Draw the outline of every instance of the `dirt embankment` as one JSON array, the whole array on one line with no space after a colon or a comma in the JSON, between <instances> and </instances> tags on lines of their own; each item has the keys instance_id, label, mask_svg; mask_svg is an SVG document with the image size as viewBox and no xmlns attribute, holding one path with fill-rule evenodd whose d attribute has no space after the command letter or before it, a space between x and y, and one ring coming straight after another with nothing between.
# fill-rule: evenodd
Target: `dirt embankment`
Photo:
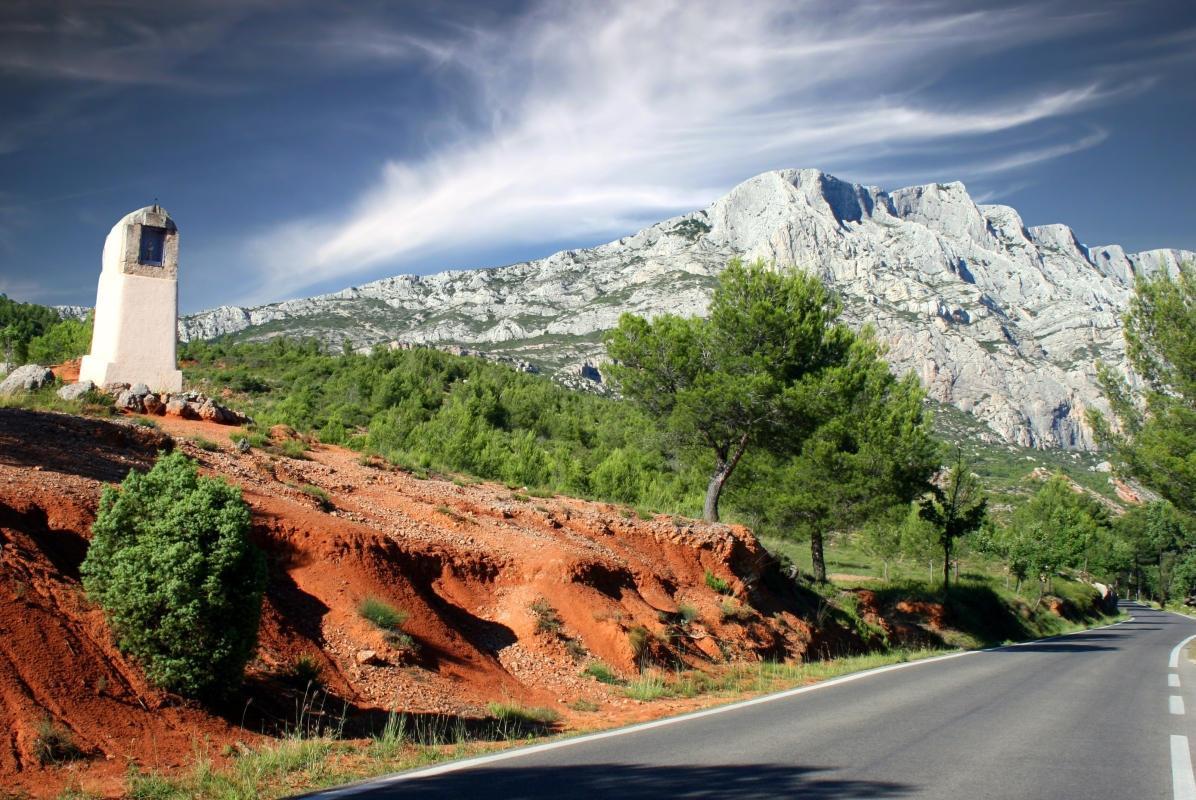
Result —
<instances>
[{"instance_id":1,"label":"dirt embankment","mask_svg":"<svg viewBox=\"0 0 1196 800\"><path fill-rule=\"evenodd\" d=\"M663 516L644 521L622 507L558 497L538 498L499 485L423 480L340 448L316 446L304 460L232 448L225 426L165 419L159 428L0 408L0 725L0 782L42 794L77 780L90 790L117 791L130 765L165 770L190 762L200 741L214 753L293 723L301 697L292 673L315 664L332 697L322 705L351 731L369 729L388 711L480 718L490 700L553 707L572 725L595 725L568 708L581 699L600 705L603 723L630 721L679 709L678 703L643 705L580 673L594 659L630 676L644 660L670 667L843 652L860 647L859 636L834 622L815 627L817 598L786 583L750 531ZM208 709L153 689L134 663L116 651L102 613L86 601L78 578L101 488L152 464L156 451L178 446L201 463L203 470L242 486L253 511L254 539L267 553L271 570L258 649L241 696L224 709ZM403 627L414 648L370 625L356 610L363 598L378 597L410 615ZM45 754L47 731L65 732L84 757L54 766L61 753ZM201 450L190 437L216 441L220 450ZM708 586L707 573L727 583L725 594Z\"/></svg>"}]
</instances>

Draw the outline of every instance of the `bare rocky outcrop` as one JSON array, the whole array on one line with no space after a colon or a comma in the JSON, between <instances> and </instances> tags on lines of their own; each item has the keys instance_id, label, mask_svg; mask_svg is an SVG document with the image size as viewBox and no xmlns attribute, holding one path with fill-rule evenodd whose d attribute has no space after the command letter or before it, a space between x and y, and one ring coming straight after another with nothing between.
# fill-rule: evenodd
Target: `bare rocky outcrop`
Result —
<instances>
[{"instance_id":1,"label":"bare rocky outcrop","mask_svg":"<svg viewBox=\"0 0 1196 800\"><path fill-rule=\"evenodd\" d=\"M347 340L358 349L389 341L469 348L471 353L526 362L571 383L592 383L582 365L601 363L600 333L614 326L622 312L704 314L717 274L733 255L816 271L842 293L849 322L876 326L896 371L916 373L934 398L983 419L1000 439L1025 446L1088 448L1094 443L1084 418L1087 408L1106 408L1094 376L1097 359L1125 370L1121 321L1136 275L1173 271L1196 254L1170 249L1127 254L1119 246L1086 247L1066 225L1026 226L1015 208L975 203L961 183L933 184L890 191L848 183L814 169L767 172L743 183L704 210L670 219L608 244L496 269L394 277L322 296L249 308L224 307L183 318L178 328L184 341L230 335L251 339L283 334L320 337L335 348Z\"/></svg>"}]
</instances>

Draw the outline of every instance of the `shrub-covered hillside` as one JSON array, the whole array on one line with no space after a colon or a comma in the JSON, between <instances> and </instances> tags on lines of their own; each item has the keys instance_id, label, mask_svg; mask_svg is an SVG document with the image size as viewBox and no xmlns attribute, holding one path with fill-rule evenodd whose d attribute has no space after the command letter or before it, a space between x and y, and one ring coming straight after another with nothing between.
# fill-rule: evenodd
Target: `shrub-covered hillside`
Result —
<instances>
[{"instance_id":1,"label":"shrub-covered hillside","mask_svg":"<svg viewBox=\"0 0 1196 800\"><path fill-rule=\"evenodd\" d=\"M522 373L475 358L462 358L430 349L378 350L368 355L326 353L317 343L276 339L264 344L191 343L183 349L184 369L190 382L216 392L228 387L239 395L235 402L263 427L282 423L318 435L321 441L370 450L401 465L466 473L525 486L649 507L656 510L698 514L706 469L697 463L697 454L680 451L633 405L566 389L545 378Z\"/></svg>"}]
</instances>

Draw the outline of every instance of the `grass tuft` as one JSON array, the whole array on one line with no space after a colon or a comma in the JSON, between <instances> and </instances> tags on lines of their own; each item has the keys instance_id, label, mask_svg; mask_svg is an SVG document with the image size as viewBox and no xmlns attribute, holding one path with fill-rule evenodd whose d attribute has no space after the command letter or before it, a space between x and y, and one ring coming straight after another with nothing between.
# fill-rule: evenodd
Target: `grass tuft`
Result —
<instances>
[{"instance_id":1,"label":"grass tuft","mask_svg":"<svg viewBox=\"0 0 1196 800\"><path fill-rule=\"evenodd\" d=\"M731 587L729 582L713 574L711 571L707 570L704 577L705 583L709 588L720 594L728 595L731 594Z\"/></svg>"},{"instance_id":2,"label":"grass tuft","mask_svg":"<svg viewBox=\"0 0 1196 800\"><path fill-rule=\"evenodd\" d=\"M392 631L399 629L409 618L408 614L395 608L394 606L375 596L368 596L361 601L358 607L358 611L361 617L383 630Z\"/></svg>"}]
</instances>

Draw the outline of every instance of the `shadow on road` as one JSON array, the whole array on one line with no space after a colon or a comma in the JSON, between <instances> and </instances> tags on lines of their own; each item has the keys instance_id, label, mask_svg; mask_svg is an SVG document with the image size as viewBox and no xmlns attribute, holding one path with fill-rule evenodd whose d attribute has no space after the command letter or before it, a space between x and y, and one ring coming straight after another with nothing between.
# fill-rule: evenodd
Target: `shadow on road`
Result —
<instances>
[{"instance_id":1,"label":"shadow on road","mask_svg":"<svg viewBox=\"0 0 1196 800\"><path fill-rule=\"evenodd\" d=\"M806 798L883 798L908 796L915 787L894 783L837 779L817 774L831 772L826 768L752 764L702 767L631 765L613 763L560 767L499 767L481 768L401 783L362 796L373 798L453 798L484 797L488 800L536 800L552 798L618 798L622 800L662 800L666 798L730 798L734 799L795 797Z\"/></svg>"}]
</instances>

